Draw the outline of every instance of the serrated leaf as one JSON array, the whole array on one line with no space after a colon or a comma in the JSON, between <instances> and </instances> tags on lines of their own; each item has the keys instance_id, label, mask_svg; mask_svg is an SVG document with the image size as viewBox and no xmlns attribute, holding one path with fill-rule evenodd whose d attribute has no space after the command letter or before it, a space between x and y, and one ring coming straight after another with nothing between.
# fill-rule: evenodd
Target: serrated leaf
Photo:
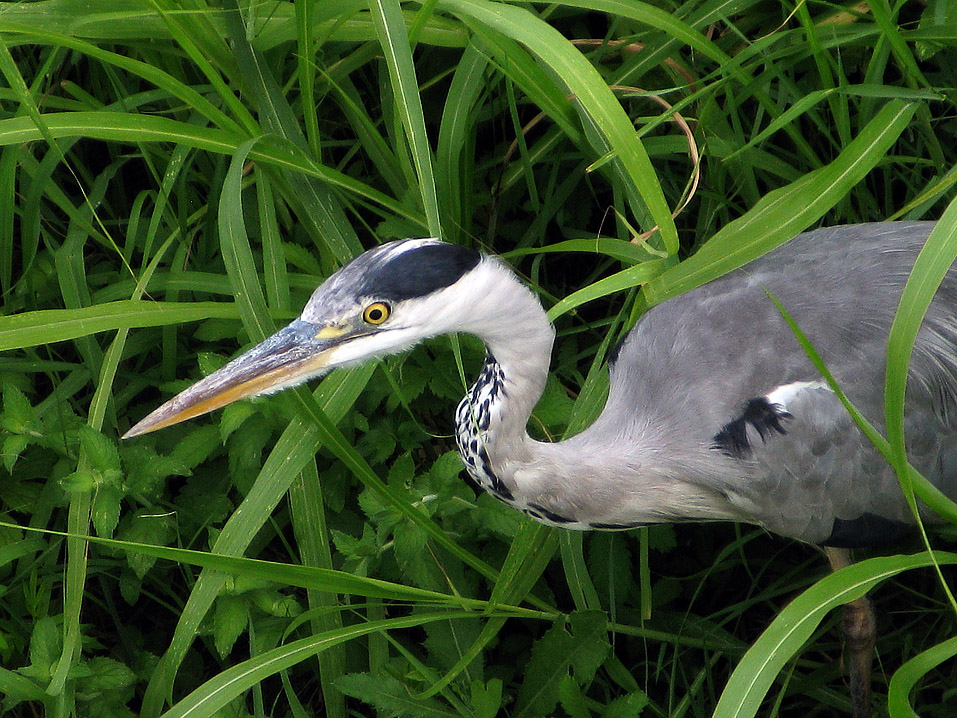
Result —
<instances>
[{"instance_id":1,"label":"serrated leaf","mask_svg":"<svg viewBox=\"0 0 957 718\"><path fill-rule=\"evenodd\" d=\"M532 420L539 422L546 427L558 426L563 425L571 414L575 403L568 394L566 390L556 378L550 375L542 396L535 407Z\"/></svg>"},{"instance_id":2,"label":"serrated leaf","mask_svg":"<svg viewBox=\"0 0 957 718\"><path fill-rule=\"evenodd\" d=\"M601 714L601 718L637 718L649 703L649 699L647 695L642 692L638 692L622 696L614 700L605 707Z\"/></svg>"},{"instance_id":3,"label":"serrated leaf","mask_svg":"<svg viewBox=\"0 0 957 718\"><path fill-rule=\"evenodd\" d=\"M5 381L3 385L3 412L0 416L0 426L7 431L14 434L19 434L28 430L35 417L35 411L26 396L10 381Z\"/></svg>"},{"instance_id":4,"label":"serrated leaf","mask_svg":"<svg viewBox=\"0 0 957 718\"><path fill-rule=\"evenodd\" d=\"M5 438L2 445L3 459L4 466L8 472L12 473L15 464L21 453L26 449L30 442L30 437L26 435L16 434Z\"/></svg>"},{"instance_id":5,"label":"serrated leaf","mask_svg":"<svg viewBox=\"0 0 957 718\"><path fill-rule=\"evenodd\" d=\"M518 695L516 717L529 716L552 715L559 699L558 685L571 669L578 684L591 680L610 648L605 636L605 614L600 611L579 611L572 614L567 623L557 621L534 646L526 671L526 677Z\"/></svg>"},{"instance_id":6,"label":"serrated leaf","mask_svg":"<svg viewBox=\"0 0 957 718\"><path fill-rule=\"evenodd\" d=\"M69 473L58 481L59 485L62 490L68 493L76 493L90 491L96 486L96 477L94 472L86 470Z\"/></svg>"},{"instance_id":7,"label":"serrated leaf","mask_svg":"<svg viewBox=\"0 0 957 718\"><path fill-rule=\"evenodd\" d=\"M648 544L650 549L662 552L667 552L675 549L677 545L677 541L676 532L674 526L670 524L660 524L648 527Z\"/></svg>"},{"instance_id":8,"label":"serrated leaf","mask_svg":"<svg viewBox=\"0 0 957 718\"><path fill-rule=\"evenodd\" d=\"M99 486L93 500L91 517L97 536L111 538L119 522L120 510L123 493L116 486Z\"/></svg>"},{"instance_id":9,"label":"serrated leaf","mask_svg":"<svg viewBox=\"0 0 957 718\"><path fill-rule=\"evenodd\" d=\"M336 687L347 695L360 700L373 706L382 714L391 718L457 718L459 713L449 711L436 701L431 699L421 699L414 697L404 685L390 676L383 675L375 676L368 673L354 673L341 676L335 680Z\"/></svg>"},{"instance_id":10,"label":"serrated leaf","mask_svg":"<svg viewBox=\"0 0 957 718\"><path fill-rule=\"evenodd\" d=\"M248 607L247 602L243 597L230 595L221 595L216 601L213 617L213 628L214 644L221 657L225 658L230 652L237 639L246 631L248 624Z\"/></svg>"},{"instance_id":11,"label":"serrated leaf","mask_svg":"<svg viewBox=\"0 0 957 718\"><path fill-rule=\"evenodd\" d=\"M570 674L561 678L558 687L559 700L564 711L572 718L591 718L591 713L588 709L586 699L574 678Z\"/></svg>"},{"instance_id":12,"label":"serrated leaf","mask_svg":"<svg viewBox=\"0 0 957 718\"><path fill-rule=\"evenodd\" d=\"M125 602L132 607L139 599L142 588L142 581L138 578L128 572L124 572L118 579L118 586L121 594Z\"/></svg>"},{"instance_id":13,"label":"serrated leaf","mask_svg":"<svg viewBox=\"0 0 957 718\"><path fill-rule=\"evenodd\" d=\"M41 679L48 679L62 649L62 634L52 617L41 617L34 625L30 640L29 652L30 660L29 672L25 669L19 669L22 674Z\"/></svg>"},{"instance_id":14,"label":"serrated leaf","mask_svg":"<svg viewBox=\"0 0 957 718\"><path fill-rule=\"evenodd\" d=\"M220 441L225 442L228 437L234 432L240 428L245 421L256 413L255 407L249 401L244 401L231 404L223 408L221 415L219 426Z\"/></svg>"},{"instance_id":15,"label":"serrated leaf","mask_svg":"<svg viewBox=\"0 0 957 718\"><path fill-rule=\"evenodd\" d=\"M89 466L100 472L105 472L109 470L119 470L121 466L119 455L116 444L101 433L87 425L80 427L79 434L80 444Z\"/></svg>"},{"instance_id":16,"label":"serrated leaf","mask_svg":"<svg viewBox=\"0 0 957 718\"><path fill-rule=\"evenodd\" d=\"M396 524L393 531L393 542L395 558L404 577L415 585L432 590L447 590L447 586L443 586L441 580L435 574L435 564L426 548L428 537L419 527L407 522Z\"/></svg>"},{"instance_id":17,"label":"serrated leaf","mask_svg":"<svg viewBox=\"0 0 957 718\"><path fill-rule=\"evenodd\" d=\"M415 474L415 467L411 456L408 452L399 456L393 463L388 472L388 483L392 486L398 488L406 488L410 486Z\"/></svg>"},{"instance_id":18,"label":"serrated leaf","mask_svg":"<svg viewBox=\"0 0 957 718\"><path fill-rule=\"evenodd\" d=\"M93 657L87 663L92 674L83 680L83 688L88 691L99 693L120 690L131 686L136 682L136 677L132 670L124 664L107 657Z\"/></svg>"},{"instance_id":19,"label":"serrated leaf","mask_svg":"<svg viewBox=\"0 0 957 718\"><path fill-rule=\"evenodd\" d=\"M571 657L571 665L576 679L581 686L591 681L607 656L611 645L607 642L606 627L607 617L603 611L575 611L570 617L572 633L576 641L576 648Z\"/></svg>"},{"instance_id":20,"label":"serrated leaf","mask_svg":"<svg viewBox=\"0 0 957 718\"><path fill-rule=\"evenodd\" d=\"M154 514L142 509L128 519L124 519L124 524L119 532L117 538L126 541L145 544L161 545L168 545L172 537L171 516L164 514ZM143 552L130 551L126 555L128 564L137 576L141 580L157 560Z\"/></svg>"},{"instance_id":21,"label":"serrated leaf","mask_svg":"<svg viewBox=\"0 0 957 718\"><path fill-rule=\"evenodd\" d=\"M249 592L248 597L254 605L268 615L284 618L295 617L302 613L302 607L292 595L284 595L274 589L259 589Z\"/></svg>"},{"instance_id":22,"label":"serrated leaf","mask_svg":"<svg viewBox=\"0 0 957 718\"><path fill-rule=\"evenodd\" d=\"M473 681L471 685L471 706L474 712L474 718L496 718L499 714L501 708L503 684L501 679L494 678L485 683L478 681Z\"/></svg>"},{"instance_id":23,"label":"serrated leaf","mask_svg":"<svg viewBox=\"0 0 957 718\"><path fill-rule=\"evenodd\" d=\"M170 453L170 457L180 463L185 470L190 470L207 459L210 455L219 445L220 434L216 427L212 424L197 427L177 442L177 444Z\"/></svg>"}]
</instances>

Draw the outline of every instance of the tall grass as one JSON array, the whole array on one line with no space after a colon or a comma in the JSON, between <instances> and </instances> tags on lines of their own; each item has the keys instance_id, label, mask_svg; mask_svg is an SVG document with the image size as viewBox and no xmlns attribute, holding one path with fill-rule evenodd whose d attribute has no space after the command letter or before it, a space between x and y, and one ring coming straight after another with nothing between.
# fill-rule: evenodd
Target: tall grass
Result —
<instances>
[{"instance_id":1,"label":"tall grass","mask_svg":"<svg viewBox=\"0 0 957 718\"><path fill-rule=\"evenodd\" d=\"M910 337L936 273L953 259L957 134L957 29L943 1L839 6L824 3L575 1L540 5L476 0L294 2L44 0L0 5L0 242L2 437L0 553L0 694L10 715L230 715L587 716L828 715L847 709L833 606L874 586L880 619L875 699L894 716L951 716L956 706L955 611L945 587L955 556L914 543L828 577L816 552L745 526L663 526L617 535L563 533L531 523L464 484L451 439L451 409L483 354L472 339L435 341L404 358L333 374L314 387L230 407L219 414L123 444L116 437L156 404L291 318L320 280L364 247L396 237L432 235L503 254L540 292L560 330L553 374L533 429L552 438L583 427L602 407L607 349L642 309L719 276L815 224L946 216L894 333L888 381L888 450L901 469L900 402ZM955 535L950 526L927 537L931 547Z\"/></svg>"}]
</instances>

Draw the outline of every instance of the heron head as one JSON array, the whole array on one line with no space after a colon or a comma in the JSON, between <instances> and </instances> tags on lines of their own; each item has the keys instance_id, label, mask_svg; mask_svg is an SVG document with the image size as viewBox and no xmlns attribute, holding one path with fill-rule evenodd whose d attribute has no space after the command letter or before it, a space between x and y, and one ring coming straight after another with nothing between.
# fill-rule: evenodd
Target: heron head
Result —
<instances>
[{"instance_id":1,"label":"heron head","mask_svg":"<svg viewBox=\"0 0 957 718\"><path fill-rule=\"evenodd\" d=\"M422 339L460 329L469 313L470 298L482 287L463 292L460 283L482 263L482 255L469 249L432 239L415 239L389 243L363 253L328 278L312 295L299 318L275 334L169 400L127 431L124 438L147 433L209 412L243 398L276 392L302 383L336 368L408 349Z\"/></svg>"}]
</instances>

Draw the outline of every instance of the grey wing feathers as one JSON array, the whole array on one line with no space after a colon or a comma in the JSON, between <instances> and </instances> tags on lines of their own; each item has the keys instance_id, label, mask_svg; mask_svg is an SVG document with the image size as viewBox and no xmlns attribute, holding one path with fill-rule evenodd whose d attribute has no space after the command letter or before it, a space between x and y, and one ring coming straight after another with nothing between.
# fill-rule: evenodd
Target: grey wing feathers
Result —
<instances>
[{"instance_id":1,"label":"grey wing feathers","mask_svg":"<svg viewBox=\"0 0 957 718\"><path fill-rule=\"evenodd\" d=\"M788 403L783 436L756 443L745 470L750 480L738 483L732 499L749 508L769 530L819 544L843 546L869 545L893 540L913 520L902 497L895 473L856 426L836 395L826 386L809 384L809 388L796 392ZM911 460L930 478L938 473L933 466L935 455L933 450L911 455ZM947 433L939 423L922 427L921 433L926 443L938 448ZM847 534L850 526L868 516L852 535Z\"/></svg>"},{"instance_id":2,"label":"grey wing feathers","mask_svg":"<svg viewBox=\"0 0 957 718\"><path fill-rule=\"evenodd\" d=\"M873 542L872 533L888 533L900 523L913 523L892 470L857 429L836 397L819 383L818 373L766 294L771 291L803 329L853 403L875 424L881 427L886 341L902 289L932 223L882 223L820 230L802 235L778 250L732 274L650 310L622 343L612 373L608 408L611 416L639 416L644 426L634 426L636 437L651 424L669 443L689 480L725 495L744 516L782 534L821 544L834 536L835 543ZM957 276L952 269L934 301L919 335L910 370L907 413L911 462L951 497L957 495L957 432ZM808 384L807 391L792 392L781 428L762 432L745 414L762 410L757 404L778 388ZM736 420L742 420L753 454L736 457L715 439Z\"/></svg>"}]
</instances>

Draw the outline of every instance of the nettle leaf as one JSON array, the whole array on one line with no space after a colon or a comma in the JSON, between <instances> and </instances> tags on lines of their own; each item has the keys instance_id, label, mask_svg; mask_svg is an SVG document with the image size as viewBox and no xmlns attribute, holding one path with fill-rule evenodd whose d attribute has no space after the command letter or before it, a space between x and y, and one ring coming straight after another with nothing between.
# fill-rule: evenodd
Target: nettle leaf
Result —
<instances>
[{"instance_id":1,"label":"nettle leaf","mask_svg":"<svg viewBox=\"0 0 957 718\"><path fill-rule=\"evenodd\" d=\"M387 479L390 486L402 489L406 489L411 486L415 475L415 467L413 459L408 452L399 456L393 463L389 470Z\"/></svg>"},{"instance_id":2,"label":"nettle leaf","mask_svg":"<svg viewBox=\"0 0 957 718\"><path fill-rule=\"evenodd\" d=\"M249 620L248 603L246 599L240 596L230 595L221 595L216 600L213 618L213 630L214 644L218 653L224 658L230 653L236 641L247 629Z\"/></svg>"},{"instance_id":3,"label":"nettle leaf","mask_svg":"<svg viewBox=\"0 0 957 718\"><path fill-rule=\"evenodd\" d=\"M436 460L429 469L428 473L429 485L431 490L438 493L452 483L460 483L459 476L463 472L464 468L460 455L457 451L453 450L445 453Z\"/></svg>"},{"instance_id":4,"label":"nettle leaf","mask_svg":"<svg viewBox=\"0 0 957 718\"><path fill-rule=\"evenodd\" d=\"M385 502L377 493L372 490L367 488L362 490L357 497L358 504L367 517L376 525L380 527L389 528L395 523L402 520L402 517L394 506Z\"/></svg>"},{"instance_id":5,"label":"nettle leaf","mask_svg":"<svg viewBox=\"0 0 957 718\"><path fill-rule=\"evenodd\" d=\"M547 382L542 396L536 405L532 417L532 423L538 422L546 428L564 426L572 412L574 406L574 402L563 385L551 374Z\"/></svg>"},{"instance_id":6,"label":"nettle leaf","mask_svg":"<svg viewBox=\"0 0 957 718\"><path fill-rule=\"evenodd\" d=\"M250 401L242 401L226 406L222 410L219 426L219 433L221 441L225 442L228 437L234 432L250 417L256 413L256 408Z\"/></svg>"},{"instance_id":7,"label":"nettle leaf","mask_svg":"<svg viewBox=\"0 0 957 718\"><path fill-rule=\"evenodd\" d=\"M118 585L122 598L128 605L133 606L139 600L142 590L142 580L128 572L123 572L118 578Z\"/></svg>"},{"instance_id":8,"label":"nettle leaf","mask_svg":"<svg viewBox=\"0 0 957 718\"><path fill-rule=\"evenodd\" d=\"M395 451L397 443L391 422L385 421L376 421L372 427L361 435L356 447L368 460L373 465L382 463L389 459Z\"/></svg>"},{"instance_id":9,"label":"nettle leaf","mask_svg":"<svg viewBox=\"0 0 957 718\"><path fill-rule=\"evenodd\" d=\"M248 597L255 606L268 615L283 618L293 618L300 615L303 609L294 596L283 594L275 589L260 589L249 592Z\"/></svg>"},{"instance_id":10,"label":"nettle leaf","mask_svg":"<svg viewBox=\"0 0 957 718\"><path fill-rule=\"evenodd\" d=\"M474 712L474 718L496 718L499 714L502 702L503 683L501 679L494 678L485 683L478 681L473 681L471 685L471 706Z\"/></svg>"},{"instance_id":11,"label":"nettle leaf","mask_svg":"<svg viewBox=\"0 0 957 718\"><path fill-rule=\"evenodd\" d=\"M458 619L446 621L435 621L422 626L428 635L424 643L430 655L429 665L439 664L444 669L450 669L462 659L464 651L478 640L483 626L483 620L477 619ZM483 671L482 655L478 654L467 666L462 677L476 680L484 678Z\"/></svg>"},{"instance_id":12,"label":"nettle leaf","mask_svg":"<svg viewBox=\"0 0 957 718\"><path fill-rule=\"evenodd\" d=\"M4 381L3 386L3 411L0 415L0 427L13 434L21 434L29 431L35 418L35 411L26 396L10 381Z\"/></svg>"},{"instance_id":13,"label":"nettle leaf","mask_svg":"<svg viewBox=\"0 0 957 718\"><path fill-rule=\"evenodd\" d=\"M8 472L12 473L16 462L20 455L27 447L31 442L30 436L19 434L14 434L5 438L2 444L3 462L4 466Z\"/></svg>"},{"instance_id":14,"label":"nettle leaf","mask_svg":"<svg viewBox=\"0 0 957 718\"><path fill-rule=\"evenodd\" d=\"M677 540L675 528L672 524L659 524L648 527L647 535L649 548L664 553L674 550L677 546Z\"/></svg>"},{"instance_id":15,"label":"nettle leaf","mask_svg":"<svg viewBox=\"0 0 957 718\"><path fill-rule=\"evenodd\" d=\"M60 479L58 483L60 487L64 492L71 493L78 493L90 491L96 486L97 480L97 474L92 471L87 470L73 472Z\"/></svg>"},{"instance_id":16,"label":"nettle leaf","mask_svg":"<svg viewBox=\"0 0 957 718\"><path fill-rule=\"evenodd\" d=\"M387 410L390 414L397 411L404 411L403 406L412 402L421 395L430 381L432 373L405 361L399 369L396 379L401 393L393 391L388 393L385 398Z\"/></svg>"},{"instance_id":17,"label":"nettle leaf","mask_svg":"<svg viewBox=\"0 0 957 718\"><path fill-rule=\"evenodd\" d=\"M284 259L290 264L307 274L317 277L322 277L324 273L320 264L317 260L312 251L300 245L286 242L282 242L281 248Z\"/></svg>"},{"instance_id":18,"label":"nettle leaf","mask_svg":"<svg viewBox=\"0 0 957 718\"><path fill-rule=\"evenodd\" d=\"M417 586L438 591L446 590L442 577L438 574L435 561L427 549L428 537L418 526L409 522L403 522L396 525L393 532L393 541L395 558L404 578Z\"/></svg>"},{"instance_id":19,"label":"nettle leaf","mask_svg":"<svg viewBox=\"0 0 957 718\"><path fill-rule=\"evenodd\" d=\"M206 342L211 342L235 336L235 322L223 320L212 320L203 323L197 330L196 336ZM198 352L197 361L201 373L204 377L223 367L229 359L213 352Z\"/></svg>"},{"instance_id":20,"label":"nettle leaf","mask_svg":"<svg viewBox=\"0 0 957 718\"><path fill-rule=\"evenodd\" d=\"M117 537L121 540L156 545L169 545L174 535L172 523L173 517L167 514L157 514L145 509L140 509L133 514L125 517ZM128 565L141 580L155 563L156 558L136 551L127 551L126 556Z\"/></svg>"},{"instance_id":21,"label":"nettle leaf","mask_svg":"<svg viewBox=\"0 0 957 718\"><path fill-rule=\"evenodd\" d=\"M20 673L26 676L44 680L49 679L54 664L59 658L62 648L62 633L52 617L43 617L36 621L31 635L29 649L30 665L19 669Z\"/></svg>"},{"instance_id":22,"label":"nettle leaf","mask_svg":"<svg viewBox=\"0 0 957 718\"><path fill-rule=\"evenodd\" d=\"M391 676L383 675L374 676L368 673L355 673L341 676L335 680L336 687L346 695L360 700L373 706L383 715L393 718L457 718L460 714L456 711L452 711L434 699L423 699L414 697L402 683Z\"/></svg>"},{"instance_id":23,"label":"nettle leaf","mask_svg":"<svg viewBox=\"0 0 957 718\"><path fill-rule=\"evenodd\" d=\"M571 614L567 622L557 622L534 645L527 669L525 681L520 689L515 716L528 716L551 715L559 700L558 686L563 678L571 673L579 685L584 685L592 680L596 671L607 655L611 647L606 638L606 618L602 611L580 611Z\"/></svg>"},{"instance_id":24,"label":"nettle leaf","mask_svg":"<svg viewBox=\"0 0 957 718\"><path fill-rule=\"evenodd\" d=\"M220 432L215 425L209 424L198 426L185 436L180 439L170 453L170 457L180 463L185 471L189 471L208 458L216 449L219 445Z\"/></svg>"},{"instance_id":25,"label":"nettle leaf","mask_svg":"<svg viewBox=\"0 0 957 718\"><path fill-rule=\"evenodd\" d=\"M522 514L483 491L475 499L476 508L473 512L474 520L484 528L508 539L514 538L524 518Z\"/></svg>"},{"instance_id":26,"label":"nettle leaf","mask_svg":"<svg viewBox=\"0 0 957 718\"><path fill-rule=\"evenodd\" d=\"M93 500L91 517L97 536L111 538L118 524L123 493L118 487L107 485L98 487Z\"/></svg>"},{"instance_id":27,"label":"nettle leaf","mask_svg":"<svg viewBox=\"0 0 957 718\"><path fill-rule=\"evenodd\" d=\"M113 471L119 471L121 467L120 459L115 442L109 439L101 433L86 424L79 429L80 445L90 468L102 473Z\"/></svg>"},{"instance_id":28,"label":"nettle leaf","mask_svg":"<svg viewBox=\"0 0 957 718\"><path fill-rule=\"evenodd\" d=\"M648 696L642 692L637 692L620 697L614 700L605 707L601 714L601 718L637 718L643 710L650 703Z\"/></svg>"},{"instance_id":29,"label":"nettle leaf","mask_svg":"<svg viewBox=\"0 0 957 718\"><path fill-rule=\"evenodd\" d=\"M191 473L188 467L178 458L171 455L167 456L157 454L153 447L144 443L124 454L125 464L128 468L126 479L126 487L128 492L149 496L155 495L167 478L171 476L187 476Z\"/></svg>"},{"instance_id":30,"label":"nettle leaf","mask_svg":"<svg viewBox=\"0 0 957 718\"><path fill-rule=\"evenodd\" d=\"M79 684L79 689L86 693L98 694L130 688L136 683L136 674L124 664L107 657L95 657L87 661L87 666L90 670L90 675L84 678Z\"/></svg>"},{"instance_id":31,"label":"nettle leaf","mask_svg":"<svg viewBox=\"0 0 957 718\"><path fill-rule=\"evenodd\" d=\"M346 558L343 569L356 575L363 576L368 576L371 563L377 560L381 552L381 547L377 534L369 524L364 523L362 529L362 537L358 539L344 532L334 529L329 531L338 552Z\"/></svg>"},{"instance_id":32,"label":"nettle leaf","mask_svg":"<svg viewBox=\"0 0 957 718\"><path fill-rule=\"evenodd\" d=\"M558 687L558 693L560 702L563 709L571 718L591 718L591 713L588 708L586 699L575 679L570 675L565 675L560 679Z\"/></svg>"}]
</instances>

